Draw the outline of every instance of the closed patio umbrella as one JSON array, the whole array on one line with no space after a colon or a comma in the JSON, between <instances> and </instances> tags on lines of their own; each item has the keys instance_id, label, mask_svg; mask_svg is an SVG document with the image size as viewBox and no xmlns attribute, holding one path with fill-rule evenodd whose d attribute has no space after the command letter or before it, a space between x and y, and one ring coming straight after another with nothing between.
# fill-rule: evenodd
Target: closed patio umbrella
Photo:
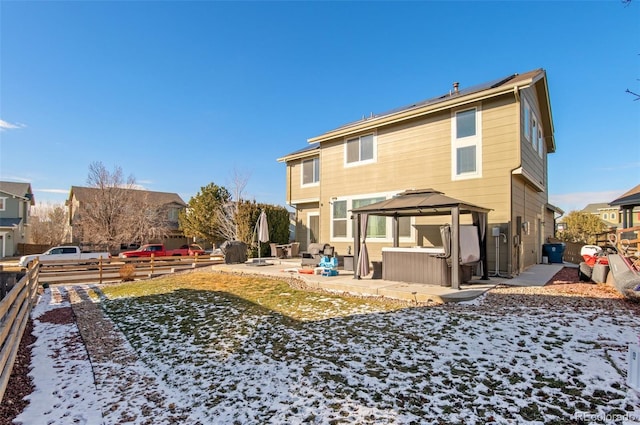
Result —
<instances>
[{"instance_id":1,"label":"closed patio umbrella","mask_svg":"<svg viewBox=\"0 0 640 425\"><path fill-rule=\"evenodd\" d=\"M269 231L267 218L266 213L262 210L258 219L257 225L258 241L258 258L262 257L261 256L261 248L260 244L261 242L265 243L269 241Z\"/></svg>"}]
</instances>

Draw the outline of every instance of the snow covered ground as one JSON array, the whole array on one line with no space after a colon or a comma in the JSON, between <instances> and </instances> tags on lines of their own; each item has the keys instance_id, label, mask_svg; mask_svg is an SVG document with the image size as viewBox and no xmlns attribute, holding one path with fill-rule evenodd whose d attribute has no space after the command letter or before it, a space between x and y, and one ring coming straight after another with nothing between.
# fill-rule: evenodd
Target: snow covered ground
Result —
<instances>
[{"instance_id":1,"label":"snow covered ground","mask_svg":"<svg viewBox=\"0 0 640 425\"><path fill-rule=\"evenodd\" d=\"M626 385L627 345L638 341L640 325L637 309L615 309L581 298L530 294L528 289L497 289L471 303L387 311L359 306L350 315L328 318L326 312L338 303L343 312L351 308L334 297L326 296L327 310L310 312L306 319L296 319L218 291L186 290L133 298L83 298L108 314L110 319L93 321L94 338L102 338L109 351L106 355L92 354L91 361L75 322L58 318L54 324L46 318L54 311L70 311L67 291L81 293L87 288L59 287L46 291L33 312L36 338L32 360L35 392L29 396L30 404L15 422L26 424L292 424L303 423L330 424L495 424L640 423L640 396Z\"/></svg>"}]
</instances>

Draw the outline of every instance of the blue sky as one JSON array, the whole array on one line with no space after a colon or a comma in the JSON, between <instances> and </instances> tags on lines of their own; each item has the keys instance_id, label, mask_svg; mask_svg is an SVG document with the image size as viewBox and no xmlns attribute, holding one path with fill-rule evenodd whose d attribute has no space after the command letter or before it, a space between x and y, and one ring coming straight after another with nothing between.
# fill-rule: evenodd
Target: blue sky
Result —
<instances>
[{"instance_id":1,"label":"blue sky","mask_svg":"<svg viewBox=\"0 0 640 425\"><path fill-rule=\"evenodd\" d=\"M609 202L640 182L640 103L624 90L640 91L640 1L575 2L176 2L0 1L0 180L31 182L38 202L64 202L72 185L86 185L89 163L100 160L108 169L118 166L146 189L179 193L186 202L210 181L231 188L234 170L249 177L245 195L258 201L285 205L285 166L275 159L306 146L308 139L342 124L448 92L454 80L465 87L542 67L547 71L557 148L549 157L550 202L568 211L596 202Z\"/></svg>"}]
</instances>

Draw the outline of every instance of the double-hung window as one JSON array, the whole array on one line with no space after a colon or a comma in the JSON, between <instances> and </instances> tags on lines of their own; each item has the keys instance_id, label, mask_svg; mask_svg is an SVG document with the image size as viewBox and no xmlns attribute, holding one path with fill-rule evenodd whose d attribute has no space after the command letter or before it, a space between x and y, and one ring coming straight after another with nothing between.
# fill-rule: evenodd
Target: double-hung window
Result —
<instances>
[{"instance_id":1,"label":"double-hung window","mask_svg":"<svg viewBox=\"0 0 640 425\"><path fill-rule=\"evenodd\" d=\"M315 158L311 159L302 161L302 186L311 185L317 185L319 182L319 158Z\"/></svg>"},{"instance_id":2,"label":"double-hung window","mask_svg":"<svg viewBox=\"0 0 640 425\"><path fill-rule=\"evenodd\" d=\"M345 238L348 236L347 231L347 225L348 221L347 212L347 200L341 200L339 201L334 201L332 207L332 238Z\"/></svg>"},{"instance_id":3,"label":"double-hung window","mask_svg":"<svg viewBox=\"0 0 640 425\"><path fill-rule=\"evenodd\" d=\"M481 177L482 173L482 161L481 108L478 106L468 109L455 111L452 116L452 180L456 180Z\"/></svg>"},{"instance_id":4,"label":"double-hung window","mask_svg":"<svg viewBox=\"0 0 640 425\"><path fill-rule=\"evenodd\" d=\"M6 208L6 197L0 197L0 211L4 211Z\"/></svg>"},{"instance_id":5,"label":"double-hung window","mask_svg":"<svg viewBox=\"0 0 640 425\"><path fill-rule=\"evenodd\" d=\"M345 161L346 165L354 165L369 162L373 162L375 159L375 155L376 151L374 134L369 134L351 138L346 140L345 155Z\"/></svg>"}]
</instances>

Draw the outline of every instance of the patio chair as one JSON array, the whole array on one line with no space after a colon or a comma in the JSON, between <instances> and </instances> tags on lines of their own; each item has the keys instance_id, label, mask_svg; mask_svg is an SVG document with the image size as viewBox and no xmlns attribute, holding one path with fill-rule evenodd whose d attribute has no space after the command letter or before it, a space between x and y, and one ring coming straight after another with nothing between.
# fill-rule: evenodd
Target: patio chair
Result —
<instances>
[{"instance_id":1,"label":"patio chair","mask_svg":"<svg viewBox=\"0 0 640 425\"><path fill-rule=\"evenodd\" d=\"M307 246L307 251L301 253L302 258L301 261L301 266L303 267L308 266L317 267L326 251L331 253L327 255L333 256L333 248L328 244L316 243L312 243Z\"/></svg>"},{"instance_id":2,"label":"patio chair","mask_svg":"<svg viewBox=\"0 0 640 425\"><path fill-rule=\"evenodd\" d=\"M293 242L290 244L289 257L291 258L295 258L299 256L299 249L300 243L298 242Z\"/></svg>"},{"instance_id":3,"label":"patio chair","mask_svg":"<svg viewBox=\"0 0 640 425\"><path fill-rule=\"evenodd\" d=\"M271 253L271 257L279 258L283 258L284 254L284 252L282 248L281 247L277 247L277 244L273 243L270 243Z\"/></svg>"}]
</instances>

